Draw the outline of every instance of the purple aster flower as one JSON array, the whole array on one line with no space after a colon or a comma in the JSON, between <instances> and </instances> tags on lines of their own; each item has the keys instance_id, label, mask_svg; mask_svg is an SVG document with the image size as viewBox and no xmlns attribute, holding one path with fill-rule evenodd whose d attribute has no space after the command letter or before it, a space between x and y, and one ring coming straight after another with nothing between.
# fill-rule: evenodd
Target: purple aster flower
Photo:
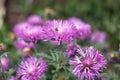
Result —
<instances>
[{"instance_id":1,"label":"purple aster flower","mask_svg":"<svg viewBox=\"0 0 120 80\"><path fill-rule=\"evenodd\" d=\"M35 25L41 25L43 22L42 18L40 18L42 17L37 15L33 15L29 17L28 18L27 22L30 24Z\"/></svg>"},{"instance_id":2,"label":"purple aster flower","mask_svg":"<svg viewBox=\"0 0 120 80\"><path fill-rule=\"evenodd\" d=\"M77 76L80 80L84 80L85 77L86 79L87 80L95 80L96 77L100 77L100 76L99 72L102 71L103 68L105 67L106 61L104 57L96 48L92 47L87 47L85 51L85 52L80 48L78 51L81 56L79 56L81 57L75 56L74 60L72 60L71 59L70 64L74 66L74 68L72 72L73 74Z\"/></svg>"},{"instance_id":3,"label":"purple aster flower","mask_svg":"<svg viewBox=\"0 0 120 80\"><path fill-rule=\"evenodd\" d=\"M102 31L95 31L91 36L91 37L90 41L93 42L95 42L104 43L106 38L106 33Z\"/></svg>"},{"instance_id":4,"label":"purple aster flower","mask_svg":"<svg viewBox=\"0 0 120 80\"><path fill-rule=\"evenodd\" d=\"M76 31L76 29L73 25L73 24L67 21L57 20L51 20L53 21L48 21L45 26L44 28L46 33L47 37L48 40L52 40L50 41L56 45L60 45L60 43L68 43L73 40L73 36L75 35Z\"/></svg>"},{"instance_id":5,"label":"purple aster flower","mask_svg":"<svg viewBox=\"0 0 120 80\"><path fill-rule=\"evenodd\" d=\"M15 47L22 51L26 48L34 48L35 47L33 42L27 42L21 39L17 39L19 40L15 41Z\"/></svg>"},{"instance_id":6,"label":"purple aster flower","mask_svg":"<svg viewBox=\"0 0 120 80\"><path fill-rule=\"evenodd\" d=\"M32 41L36 41L44 39L44 32L42 27L38 25L34 25L34 26L31 25L26 22L21 22L20 24L19 22L16 26L15 24L14 30L15 34L20 38L24 40Z\"/></svg>"},{"instance_id":7,"label":"purple aster flower","mask_svg":"<svg viewBox=\"0 0 120 80\"><path fill-rule=\"evenodd\" d=\"M24 37L29 40L34 40L32 41L37 40L44 40L44 33L42 27L32 27L34 28L30 28L25 31L25 36Z\"/></svg>"},{"instance_id":8,"label":"purple aster flower","mask_svg":"<svg viewBox=\"0 0 120 80\"><path fill-rule=\"evenodd\" d=\"M32 41L43 40L44 40L44 32L42 27L38 26L34 27L31 27L27 29L24 31L23 30L24 36L23 34L23 39Z\"/></svg>"},{"instance_id":9,"label":"purple aster flower","mask_svg":"<svg viewBox=\"0 0 120 80\"><path fill-rule=\"evenodd\" d=\"M31 26L27 23L25 22L21 22L19 23L18 23L15 25L13 30L17 37L21 37L22 38L23 34L22 36L23 33L21 32L25 30L29 27Z\"/></svg>"},{"instance_id":10,"label":"purple aster flower","mask_svg":"<svg viewBox=\"0 0 120 80\"><path fill-rule=\"evenodd\" d=\"M20 77L21 75L21 80L39 80L44 74L47 69L47 65L46 62L45 62L40 58L38 59L34 57L28 57L27 59L23 60L20 64L18 70L17 68L17 73Z\"/></svg>"},{"instance_id":11,"label":"purple aster flower","mask_svg":"<svg viewBox=\"0 0 120 80\"><path fill-rule=\"evenodd\" d=\"M75 57L76 54L78 54L77 50L79 49L79 45L75 44L77 43L72 42L68 44L67 43L67 48L65 52L65 54L67 58L71 58Z\"/></svg>"},{"instance_id":12,"label":"purple aster flower","mask_svg":"<svg viewBox=\"0 0 120 80\"><path fill-rule=\"evenodd\" d=\"M10 61L8 57L2 57L1 59L0 57L0 61L2 66L2 71L7 71L9 68Z\"/></svg>"},{"instance_id":13,"label":"purple aster flower","mask_svg":"<svg viewBox=\"0 0 120 80\"><path fill-rule=\"evenodd\" d=\"M12 76L7 79L9 80L17 80L19 79L15 76Z\"/></svg>"},{"instance_id":14,"label":"purple aster flower","mask_svg":"<svg viewBox=\"0 0 120 80\"><path fill-rule=\"evenodd\" d=\"M76 36L77 38L84 39L90 35L91 33L91 25L86 23L79 19L75 17L72 17L67 20L71 22L72 22L76 28L77 29Z\"/></svg>"}]
</instances>

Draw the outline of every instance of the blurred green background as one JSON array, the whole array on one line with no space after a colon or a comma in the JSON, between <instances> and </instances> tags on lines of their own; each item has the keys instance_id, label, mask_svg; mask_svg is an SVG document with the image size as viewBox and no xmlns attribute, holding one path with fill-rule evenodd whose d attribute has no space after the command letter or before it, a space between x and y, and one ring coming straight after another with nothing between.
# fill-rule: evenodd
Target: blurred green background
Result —
<instances>
[{"instance_id":1,"label":"blurred green background","mask_svg":"<svg viewBox=\"0 0 120 80\"><path fill-rule=\"evenodd\" d=\"M112 48L113 49L118 50L119 46L118 46L120 42L120 0L6 0L5 4L6 10L5 20L3 27L5 28L0 29L0 33L1 39L0 37L0 42L4 42L7 40L4 40L5 34L6 34L5 31L8 32L8 30L12 31L12 28L16 23L26 19L29 15L36 14L38 14L42 16L45 20L57 18L61 19L65 19L71 17L71 16L75 16L82 19L83 20L88 23L92 25L92 30L99 29L97 30L101 30L107 32L107 41Z\"/></svg>"}]
</instances>

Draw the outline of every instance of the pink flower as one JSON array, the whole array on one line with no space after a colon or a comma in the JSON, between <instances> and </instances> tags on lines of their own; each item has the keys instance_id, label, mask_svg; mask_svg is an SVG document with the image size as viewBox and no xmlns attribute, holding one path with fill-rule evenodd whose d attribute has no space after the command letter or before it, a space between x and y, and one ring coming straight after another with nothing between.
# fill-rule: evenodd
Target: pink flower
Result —
<instances>
[{"instance_id":1,"label":"pink flower","mask_svg":"<svg viewBox=\"0 0 120 80\"><path fill-rule=\"evenodd\" d=\"M89 36L90 36L91 32L91 25L84 22L78 18L74 17L72 17L67 20L71 22L72 22L77 30L76 35L77 38L84 39Z\"/></svg>"},{"instance_id":2,"label":"pink flower","mask_svg":"<svg viewBox=\"0 0 120 80\"><path fill-rule=\"evenodd\" d=\"M47 69L47 65L46 62L45 62L40 58L37 59L36 57L28 57L27 59L23 60L20 64L18 69L17 70L17 75L18 75L22 78L19 80L37 80L41 78L41 76L42 78L44 74Z\"/></svg>"},{"instance_id":3,"label":"pink flower","mask_svg":"<svg viewBox=\"0 0 120 80\"><path fill-rule=\"evenodd\" d=\"M27 22L32 25L39 25L43 23L43 18L42 20L41 16L37 15L33 15L29 17L28 16Z\"/></svg>"},{"instance_id":4,"label":"pink flower","mask_svg":"<svg viewBox=\"0 0 120 80\"><path fill-rule=\"evenodd\" d=\"M78 53L82 56L74 56L76 57L72 60L70 60L70 64L74 66L74 68L72 72L73 74L77 76L80 80L84 80L84 78L87 80L95 80L96 77L100 77L100 73L98 72L101 72L105 66L106 65L106 61L104 57L96 48L92 47L87 47L85 51L85 53L80 47L78 51Z\"/></svg>"},{"instance_id":5,"label":"pink flower","mask_svg":"<svg viewBox=\"0 0 120 80\"><path fill-rule=\"evenodd\" d=\"M95 42L104 43L106 38L106 33L102 31L97 31L99 30L95 31L91 36L90 42L91 40L91 42Z\"/></svg>"},{"instance_id":6,"label":"pink flower","mask_svg":"<svg viewBox=\"0 0 120 80\"><path fill-rule=\"evenodd\" d=\"M60 45L62 43L68 43L72 41L73 39L74 41L74 36L76 32L76 28L73 26L73 24L68 21L56 20L51 20L53 21L48 21L45 26L44 28L47 36L47 39L51 41L53 43L57 45Z\"/></svg>"},{"instance_id":7,"label":"pink flower","mask_svg":"<svg viewBox=\"0 0 120 80\"><path fill-rule=\"evenodd\" d=\"M0 57L0 61L2 66L2 71L7 71L9 68L10 61L8 57L2 57L1 59Z\"/></svg>"}]
</instances>

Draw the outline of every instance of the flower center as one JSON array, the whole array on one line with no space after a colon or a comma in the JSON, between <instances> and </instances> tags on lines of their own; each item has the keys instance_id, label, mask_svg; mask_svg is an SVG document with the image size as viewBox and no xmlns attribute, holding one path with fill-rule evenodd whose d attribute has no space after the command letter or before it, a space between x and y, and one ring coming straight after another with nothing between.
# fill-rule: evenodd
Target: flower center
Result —
<instances>
[{"instance_id":1,"label":"flower center","mask_svg":"<svg viewBox=\"0 0 120 80\"><path fill-rule=\"evenodd\" d=\"M86 67L90 67L93 66L94 62L93 61L90 57L86 57L82 59L84 60L82 61L84 66Z\"/></svg>"},{"instance_id":2,"label":"flower center","mask_svg":"<svg viewBox=\"0 0 120 80\"><path fill-rule=\"evenodd\" d=\"M35 68L33 67L31 67L28 69L28 73L31 73L35 71Z\"/></svg>"}]
</instances>

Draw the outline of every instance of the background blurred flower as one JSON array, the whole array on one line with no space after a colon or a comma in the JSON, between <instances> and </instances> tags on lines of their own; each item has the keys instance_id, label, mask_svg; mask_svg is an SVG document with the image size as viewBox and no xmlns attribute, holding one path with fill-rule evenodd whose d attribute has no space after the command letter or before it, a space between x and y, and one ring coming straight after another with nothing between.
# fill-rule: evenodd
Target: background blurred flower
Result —
<instances>
[{"instance_id":1,"label":"background blurred flower","mask_svg":"<svg viewBox=\"0 0 120 80\"><path fill-rule=\"evenodd\" d=\"M13 30L17 37L22 38L23 38L24 34L23 36L23 31L25 31L28 27L32 27L26 22L19 22L21 23L17 23L14 27Z\"/></svg>"},{"instance_id":2,"label":"background blurred flower","mask_svg":"<svg viewBox=\"0 0 120 80\"><path fill-rule=\"evenodd\" d=\"M12 76L7 79L9 80L19 80L16 76Z\"/></svg>"},{"instance_id":3,"label":"background blurred flower","mask_svg":"<svg viewBox=\"0 0 120 80\"><path fill-rule=\"evenodd\" d=\"M65 53L65 54L67 58L71 58L75 57L76 54L78 54L77 50L79 49L79 45L75 44L77 43L72 42L68 44L67 43L67 47Z\"/></svg>"},{"instance_id":4,"label":"background blurred flower","mask_svg":"<svg viewBox=\"0 0 120 80\"><path fill-rule=\"evenodd\" d=\"M46 62L45 62L40 58L36 59L38 58L32 57L28 57L27 59L23 60L20 64L18 70L17 68L17 73L20 77L21 75L21 80L37 80L42 77L47 69L47 65Z\"/></svg>"},{"instance_id":5,"label":"background blurred flower","mask_svg":"<svg viewBox=\"0 0 120 80\"><path fill-rule=\"evenodd\" d=\"M24 40L33 41L43 40L44 38L44 33L43 35L44 32L42 27L40 26L33 26L35 27L30 27L23 31L22 30L23 34L22 33L23 36L22 37Z\"/></svg>"},{"instance_id":6,"label":"background blurred flower","mask_svg":"<svg viewBox=\"0 0 120 80\"><path fill-rule=\"evenodd\" d=\"M16 24L14 28L14 31L18 38L20 38L24 40L31 41L36 41L44 39L44 35L43 32L44 34L43 28L39 25L31 25L27 22L22 22L17 24Z\"/></svg>"},{"instance_id":7,"label":"background blurred flower","mask_svg":"<svg viewBox=\"0 0 120 80\"><path fill-rule=\"evenodd\" d=\"M21 39L19 39L14 42L16 43L14 43L16 48L22 51L26 48L34 48L35 47L33 42L27 42Z\"/></svg>"},{"instance_id":8,"label":"background blurred flower","mask_svg":"<svg viewBox=\"0 0 120 80\"><path fill-rule=\"evenodd\" d=\"M106 32L100 31L96 30L98 31L96 31L93 33L92 33L90 41L93 42L95 42L104 43L106 39Z\"/></svg>"},{"instance_id":9,"label":"background blurred flower","mask_svg":"<svg viewBox=\"0 0 120 80\"><path fill-rule=\"evenodd\" d=\"M84 22L78 18L74 17L72 17L67 20L71 22L72 22L77 30L76 35L77 38L85 39L86 37L90 36L91 32L91 25Z\"/></svg>"},{"instance_id":10,"label":"background blurred flower","mask_svg":"<svg viewBox=\"0 0 120 80\"><path fill-rule=\"evenodd\" d=\"M2 66L2 71L7 71L9 68L10 61L8 57L2 57L1 59L0 57L0 61Z\"/></svg>"},{"instance_id":11,"label":"background blurred flower","mask_svg":"<svg viewBox=\"0 0 120 80\"><path fill-rule=\"evenodd\" d=\"M27 22L32 25L41 25L43 22L43 18L42 20L41 16L37 15L33 15L29 17L28 16Z\"/></svg>"}]
</instances>

